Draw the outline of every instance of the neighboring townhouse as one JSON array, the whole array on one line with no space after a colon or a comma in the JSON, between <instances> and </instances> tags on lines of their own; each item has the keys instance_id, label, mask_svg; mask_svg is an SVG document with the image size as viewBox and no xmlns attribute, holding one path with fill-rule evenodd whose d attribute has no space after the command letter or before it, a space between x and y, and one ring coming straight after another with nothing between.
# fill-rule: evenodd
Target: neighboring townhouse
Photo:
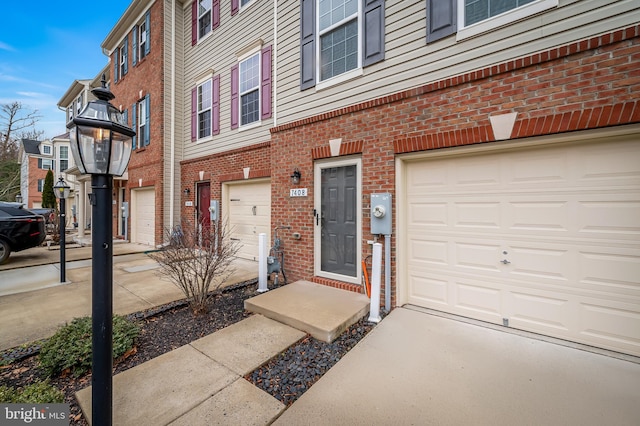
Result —
<instances>
[{"instance_id":1,"label":"neighboring townhouse","mask_svg":"<svg viewBox=\"0 0 640 426\"><path fill-rule=\"evenodd\" d=\"M42 204L42 192L44 187L44 183L48 170L53 170L55 176L56 164L53 144L51 140L39 141L28 139L22 139L21 154L20 162L21 166L21 177L20 192L23 198L23 202L27 208L41 208Z\"/></svg>"},{"instance_id":2,"label":"neighboring townhouse","mask_svg":"<svg viewBox=\"0 0 640 426\"><path fill-rule=\"evenodd\" d=\"M391 194L391 277L391 307L410 304L640 356L640 209L640 3L633 1L589 1L551 0L494 2L417 0L288 1L277 2L277 42L273 42L275 116L270 141L271 223L293 226L283 237L289 280L309 279L319 283L358 290L362 279L362 263L371 253L370 242L384 239L372 233L372 194ZM297 185L289 177L295 169L302 175Z\"/></svg>"},{"instance_id":3,"label":"neighboring townhouse","mask_svg":"<svg viewBox=\"0 0 640 426\"><path fill-rule=\"evenodd\" d=\"M65 156L62 166L67 166L58 170L67 171L63 176L66 182L71 188L70 200L66 203L67 207L72 209L67 217L71 218L71 222L77 230L77 239L83 239L91 223L91 210L88 195L91 191L90 175L81 175L68 148L61 153ZM88 102L96 99L91 90L99 85L102 74L106 72L108 77L108 67L104 67L95 79L75 80L69 87L57 103L58 108L65 111L67 124L82 111ZM67 147L69 144L69 132L64 135Z\"/></svg>"},{"instance_id":4,"label":"neighboring townhouse","mask_svg":"<svg viewBox=\"0 0 640 426\"><path fill-rule=\"evenodd\" d=\"M74 217L76 193L74 189L74 177L67 173L73 161L70 151L69 133L57 136L49 140L41 141L22 139L21 154L21 177L20 192L23 198L23 202L27 208L42 208L42 194L46 177L48 170L52 170L54 175L54 185L61 176L71 187L70 200L66 205L67 227L71 227L76 222Z\"/></svg>"},{"instance_id":5,"label":"neighboring townhouse","mask_svg":"<svg viewBox=\"0 0 640 426\"><path fill-rule=\"evenodd\" d=\"M175 106L174 90L178 51L175 47L182 32L181 25L174 25L182 14L182 6L179 2L167 0L136 1L132 2L102 43L103 52L110 57L111 71L111 90L115 97L111 102L123 112L129 124L137 133L133 141L133 148L125 181L114 182L115 197L119 211L128 203L129 215L127 233L129 241L156 246L162 244L166 229L170 229L176 222L179 196L176 192L179 164L175 159L180 153L173 138Z\"/></svg>"},{"instance_id":6,"label":"neighboring townhouse","mask_svg":"<svg viewBox=\"0 0 640 426\"><path fill-rule=\"evenodd\" d=\"M274 32L273 20L276 2L260 0L228 0L222 1L197 0L185 3L184 13L178 26L184 26L183 63L182 118L177 139L182 140L184 153L181 167L182 225L206 233L211 227L224 222L229 226L231 237L240 243L238 256L252 260L258 260L258 234L263 233L271 236L270 230L276 223L271 223L271 183L270 129L273 125L273 93L272 89Z\"/></svg>"}]
</instances>

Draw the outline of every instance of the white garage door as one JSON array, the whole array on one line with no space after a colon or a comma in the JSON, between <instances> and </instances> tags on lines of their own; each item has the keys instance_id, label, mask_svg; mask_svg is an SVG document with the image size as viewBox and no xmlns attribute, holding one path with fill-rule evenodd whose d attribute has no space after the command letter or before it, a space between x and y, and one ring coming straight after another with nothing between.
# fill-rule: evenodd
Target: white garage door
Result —
<instances>
[{"instance_id":1,"label":"white garage door","mask_svg":"<svg viewBox=\"0 0 640 426\"><path fill-rule=\"evenodd\" d=\"M131 241L137 243L151 245L155 245L155 191L153 187L146 189L142 189L132 190L131 220Z\"/></svg>"},{"instance_id":2,"label":"white garage door","mask_svg":"<svg viewBox=\"0 0 640 426\"><path fill-rule=\"evenodd\" d=\"M268 246L272 245L270 241L271 193L270 181L263 180L256 182L251 182L227 185L227 209L231 233L231 237L239 241L240 245L238 257L253 260L258 260L258 237L260 233L267 233Z\"/></svg>"},{"instance_id":3,"label":"white garage door","mask_svg":"<svg viewBox=\"0 0 640 426\"><path fill-rule=\"evenodd\" d=\"M640 141L627 138L588 143L531 148L508 152L450 156L406 162L403 188L406 204L401 220L405 220L404 269L404 302L635 355L640 355Z\"/></svg>"}]
</instances>

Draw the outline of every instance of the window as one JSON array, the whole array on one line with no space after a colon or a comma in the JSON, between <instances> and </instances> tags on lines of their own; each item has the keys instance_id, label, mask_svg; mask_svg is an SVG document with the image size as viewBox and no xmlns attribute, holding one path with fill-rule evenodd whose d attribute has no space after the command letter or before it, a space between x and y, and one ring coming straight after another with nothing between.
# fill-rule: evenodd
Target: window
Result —
<instances>
[{"instance_id":1,"label":"window","mask_svg":"<svg viewBox=\"0 0 640 426\"><path fill-rule=\"evenodd\" d=\"M150 95L148 94L138 102L134 103L132 107L132 128L136 130L137 134L133 137L132 144L132 149L141 148L150 144L150 122L149 118L150 108Z\"/></svg>"},{"instance_id":2,"label":"window","mask_svg":"<svg viewBox=\"0 0 640 426\"><path fill-rule=\"evenodd\" d=\"M318 82L326 81L339 76L352 77L357 70L384 60L385 28L385 0L302 0L301 39L301 90L316 86Z\"/></svg>"},{"instance_id":3,"label":"window","mask_svg":"<svg viewBox=\"0 0 640 426\"><path fill-rule=\"evenodd\" d=\"M199 39L203 38L218 27L220 23L220 0L197 0L192 3L192 45L196 45Z\"/></svg>"},{"instance_id":4,"label":"window","mask_svg":"<svg viewBox=\"0 0 640 426\"><path fill-rule=\"evenodd\" d=\"M319 21L320 49L319 55L320 69L320 81L325 80L359 67L358 54L358 1L354 0L339 1L333 0L319 0Z\"/></svg>"},{"instance_id":5,"label":"window","mask_svg":"<svg viewBox=\"0 0 640 426\"><path fill-rule=\"evenodd\" d=\"M199 38L203 37L211 31L212 18L211 15L211 0L198 0L198 30Z\"/></svg>"},{"instance_id":6,"label":"window","mask_svg":"<svg viewBox=\"0 0 640 426\"><path fill-rule=\"evenodd\" d=\"M211 136L211 119L212 97L211 79L198 86L198 94L197 92L198 99L197 103L198 119L198 139L200 139Z\"/></svg>"},{"instance_id":7,"label":"window","mask_svg":"<svg viewBox=\"0 0 640 426\"><path fill-rule=\"evenodd\" d=\"M219 134L220 128L220 76L215 76L202 82L192 89L191 134L192 141L200 140L215 135Z\"/></svg>"},{"instance_id":8,"label":"window","mask_svg":"<svg viewBox=\"0 0 640 426\"><path fill-rule=\"evenodd\" d=\"M49 170L49 169L53 170L53 160L51 159L43 159L39 158L38 161L38 168L40 169Z\"/></svg>"},{"instance_id":9,"label":"window","mask_svg":"<svg viewBox=\"0 0 640 426\"><path fill-rule=\"evenodd\" d=\"M271 46L267 46L261 50L240 59L239 63L233 66L231 72L231 128L235 129L239 126L244 126L271 117L272 110L271 75L272 69Z\"/></svg>"},{"instance_id":10,"label":"window","mask_svg":"<svg viewBox=\"0 0 640 426\"><path fill-rule=\"evenodd\" d=\"M259 100L260 80L260 56L257 52L256 54L243 61L239 65L240 91L240 126L245 125L259 120L259 110L260 104Z\"/></svg>"},{"instance_id":11,"label":"window","mask_svg":"<svg viewBox=\"0 0 640 426\"><path fill-rule=\"evenodd\" d=\"M132 36L133 40L132 45L133 53L133 57L132 61L134 66L149 54L150 50L150 9L145 14L144 19L139 24L134 26L132 32Z\"/></svg>"},{"instance_id":12,"label":"window","mask_svg":"<svg viewBox=\"0 0 640 426\"><path fill-rule=\"evenodd\" d=\"M64 171L69 168L68 154L69 148L68 146L60 146L59 149L59 157L60 165L59 169L60 171Z\"/></svg>"},{"instance_id":13,"label":"window","mask_svg":"<svg viewBox=\"0 0 640 426\"><path fill-rule=\"evenodd\" d=\"M127 74L128 70L128 65L127 61L128 55L128 36L125 36L122 44L117 48L116 48L113 56L114 70L114 81L116 82ZM135 39L134 44L135 46Z\"/></svg>"},{"instance_id":14,"label":"window","mask_svg":"<svg viewBox=\"0 0 640 426\"><path fill-rule=\"evenodd\" d=\"M44 183L45 179L38 179L37 184L37 191L41 193L42 192L43 192Z\"/></svg>"},{"instance_id":15,"label":"window","mask_svg":"<svg viewBox=\"0 0 640 426\"><path fill-rule=\"evenodd\" d=\"M42 153L45 155L51 155L51 146L47 145L42 145Z\"/></svg>"},{"instance_id":16,"label":"window","mask_svg":"<svg viewBox=\"0 0 640 426\"><path fill-rule=\"evenodd\" d=\"M482 33L511 23L556 6L559 0L427 0L427 42L432 42L455 33L458 40L474 36Z\"/></svg>"},{"instance_id":17,"label":"window","mask_svg":"<svg viewBox=\"0 0 640 426\"><path fill-rule=\"evenodd\" d=\"M84 104L84 94L81 93L76 100L76 115L81 113L82 111L82 107Z\"/></svg>"},{"instance_id":18,"label":"window","mask_svg":"<svg viewBox=\"0 0 640 426\"><path fill-rule=\"evenodd\" d=\"M67 108L68 122L69 122L73 119L74 115L74 109L73 105L72 105Z\"/></svg>"}]
</instances>

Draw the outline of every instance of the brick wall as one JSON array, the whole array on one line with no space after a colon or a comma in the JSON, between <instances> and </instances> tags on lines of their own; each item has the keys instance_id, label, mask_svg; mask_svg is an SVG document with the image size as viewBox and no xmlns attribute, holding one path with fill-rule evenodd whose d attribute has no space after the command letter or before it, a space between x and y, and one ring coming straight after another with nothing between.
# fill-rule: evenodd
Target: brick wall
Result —
<instances>
[{"instance_id":1,"label":"brick wall","mask_svg":"<svg viewBox=\"0 0 640 426\"><path fill-rule=\"evenodd\" d=\"M131 201L131 189L141 187L155 187L155 243L160 244L163 239L164 228L163 217L163 192L164 180L163 171L164 99L163 94L164 26L163 22L164 12L164 2L159 1L152 5L150 15L150 52L134 66L132 62L132 27L128 33L128 73L115 82L112 78L111 91L115 94L115 99L111 101L114 106L128 110L129 125L132 125L132 112L133 104L143 100L146 95L150 94L149 122L150 128L150 142L148 146L135 149L132 153L128 168L127 201ZM116 205L113 218L117 217ZM127 226L131 229L131 223ZM114 221L114 230L116 225Z\"/></svg>"},{"instance_id":2,"label":"brick wall","mask_svg":"<svg viewBox=\"0 0 640 426\"><path fill-rule=\"evenodd\" d=\"M181 162L181 180L182 184L181 191L181 219L183 227L194 226L196 216L195 212L196 206L196 182L210 182L211 198L220 201L220 208L224 209L222 197L222 184L226 182L244 180L244 168L250 168L248 179L269 177L271 172L269 167L271 163L270 148L270 142L263 142L254 145L218 154L211 155ZM185 201L193 201L193 206L189 207L185 206ZM183 191L187 188L191 189L190 194L186 196ZM201 180L200 171L204 172Z\"/></svg>"},{"instance_id":3,"label":"brick wall","mask_svg":"<svg viewBox=\"0 0 640 426\"><path fill-rule=\"evenodd\" d=\"M374 192L390 192L395 199L395 154L496 141L489 119L491 115L517 113L512 139L600 128L640 122L640 25L625 29L440 81L392 95L282 125L272 129L272 223L290 223L302 236L301 240L285 245L289 280L312 279L325 284L354 289L358 288L313 277L313 172L314 160L330 157L329 139L342 138L341 155L353 154L362 156L362 175L363 259L371 251L365 241L373 239L369 231L370 194ZM302 174L302 185L310 190L307 198L289 198L290 174L294 167L298 167ZM395 235L392 239L392 277L395 276ZM393 291L392 304L396 303Z\"/></svg>"}]
</instances>

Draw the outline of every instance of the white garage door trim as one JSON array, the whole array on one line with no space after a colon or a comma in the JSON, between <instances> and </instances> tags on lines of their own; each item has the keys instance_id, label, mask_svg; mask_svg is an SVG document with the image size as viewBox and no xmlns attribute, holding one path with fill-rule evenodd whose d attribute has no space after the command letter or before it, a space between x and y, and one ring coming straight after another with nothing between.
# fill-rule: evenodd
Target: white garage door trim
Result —
<instances>
[{"instance_id":1,"label":"white garage door trim","mask_svg":"<svg viewBox=\"0 0 640 426\"><path fill-rule=\"evenodd\" d=\"M267 234L268 247L272 246L271 237L271 193L270 178L261 178L242 181L222 183L222 197L223 201L222 214L222 219L226 221L230 227L229 233L231 238L238 238L241 244L237 257L258 261L258 234L263 233ZM234 189L247 189L252 185L268 186L268 191L258 190L262 200L240 200L232 199L232 193ZM241 209L237 212L231 212L235 208Z\"/></svg>"},{"instance_id":2,"label":"white garage door trim","mask_svg":"<svg viewBox=\"0 0 640 426\"><path fill-rule=\"evenodd\" d=\"M628 308L628 319L604 325L608 321L613 321L614 316L599 304L599 288L586 290L582 287L575 290L563 288L564 295L571 293L575 300L560 307L547 309L556 309L564 311L571 309L577 312L577 304L583 310L588 308L592 309L591 320L603 325L601 330L593 330L585 329L576 334L575 330L570 333L563 329L566 324L558 325L558 331L553 330L553 324L535 324L536 315L532 315L529 322L522 320L524 311L520 311L520 320L515 320L510 325L519 328L563 338L636 355L640 354L640 340L635 332L631 331L626 337L616 336L614 331L621 321L625 323L622 328L633 329L633 324L640 325L640 318L638 311L640 299L637 295L637 290L633 289L626 293L615 290L605 295L613 298L617 316L622 316L621 311ZM411 299L409 289L409 261L411 254L409 248L410 239L407 234L409 230L409 200L407 200L407 172L409 165L417 160L445 160L445 164L448 157L461 154L468 158L469 153L486 154L498 149L500 153L516 150L520 151L522 147L539 146L552 142L554 147L570 147L572 144L562 144L557 141L562 138L566 141L574 139L583 144L587 144L586 139L602 139L604 132L589 132L589 134L575 134L570 137L556 138L541 138L536 141L528 141L524 143L504 142L466 148L439 150L432 153L413 155L398 157L396 164L397 176L396 175L398 207L397 233L398 237L398 266L397 270L398 296L398 305L416 301ZM478 278L471 275L457 274L451 269L449 274L443 268L440 272L443 284L449 278L448 274L455 275L456 283L455 302L456 306L444 305L439 308L437 303L427 302L428 307L475 318L495 323L500 323L502 314L508 318L508 312L512 305L516 305L520 302L517 298L536 297L552 299L556 294L551 286L542 286L534 291L519 292L527 279L519 283L513 281L514 286L509 285L516 275L512 273L506 280L500 283L492 282L480 273ZM479 306L474 313L473 299L483 296L477 292L466 301L461 302L459 298L464 297L463 292L459 289L467 284L470 290L476 284L485 284L477 286L484 288L487 292L487 301L493 297L503 302L496 302L505 306L495 306L495 312L489 312L485 306ZM637 256L638 248L638 236L623 236L623 243L618 251L618 255L627 255ZM494 256L496 252L502 252L499 241L494 242L487 238L487 252ZM614 134L604 135L607 143L632 139L637 140L637 136L616 138ZM469 246L476 250L471 255L476 256L480 255L477 249L478 237L474 242L471 236ZM451 296L451 284L442 287L443 297ZM637 125L635 129L617 129L616 133L621 134L638 132ZM637 266L635 262L625 262L621 267L635 269ZM473 192L462 195L466 200L475 201ZM597 248L599 242L595 239L589 243L595 246L594 253L600 252ZM629 201L637 202L637 190L635 194L629 194ZM435 279L434 274L437 269L434 265L429 272L431 279ZM535 241L537 237L534 233L526 237L529 241ZM516 199L519 195L515 193L509 196L509 200ZM557 201L562 202L562 197L571 197L561 193ZM506 269L515 270L514 265L507 265ZM510 254L504 257L509 262ZM558 298L558 304L562 303L562 298ZM425 245L421 250L429 250ZM552 246L544 243L545 248ZM456 243L465 243L461 239ZM444 294L449 288L449 295ZM461 309L463 303L468 305ZM433 290L435 286L427 286ZM607 330L611 334L606 336ZM438 253L437 248L433 253ZM443 195L444 199L449 195ZM514 250L511 246L508 250ZM543 237L540 241L545 242ZM536 151L541 153L545 151Z\"/></svg>"},{"instance_id":3,"label":"white garage door trim","mask_svg":"<svg viewBox=\"0 0 640 426\"><path fill-rule=\"evenodd\" d=\"M130 219L131 227L131 242L136 243L155 246L155 187L146 187L138 189L132 189L131 194L131 215Z\"/></svg>"}]
</instances>

